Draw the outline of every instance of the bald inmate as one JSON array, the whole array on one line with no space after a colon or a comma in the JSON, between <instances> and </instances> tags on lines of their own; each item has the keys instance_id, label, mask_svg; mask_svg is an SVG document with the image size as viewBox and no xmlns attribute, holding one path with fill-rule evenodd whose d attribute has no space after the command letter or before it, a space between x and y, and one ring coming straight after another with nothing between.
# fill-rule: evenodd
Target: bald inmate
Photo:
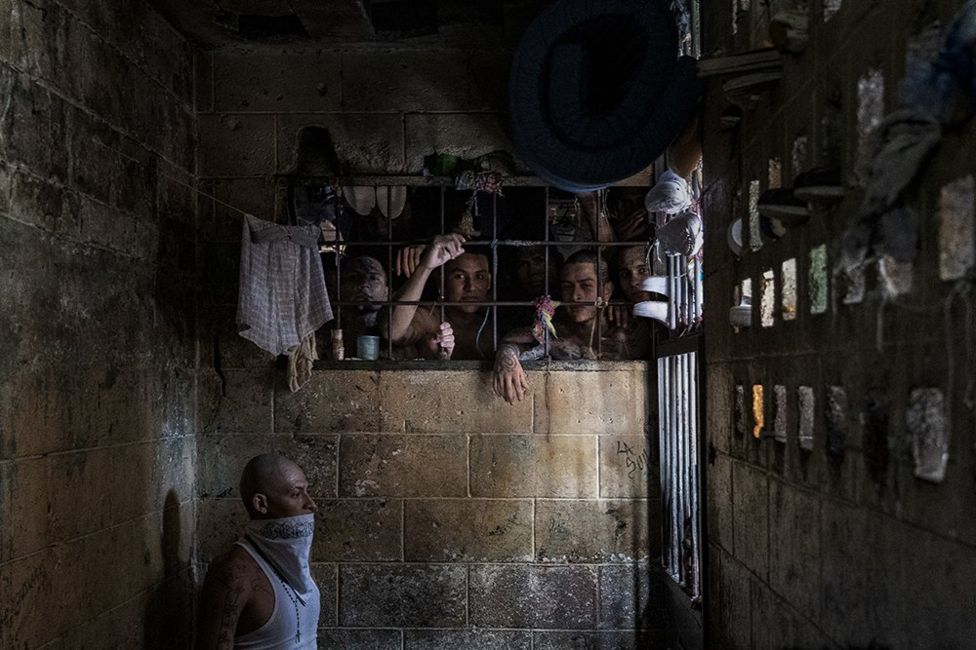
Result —
<instances>
[{"instance_id":1,"label":"bald inmate","mask_svg":"<svg viewBox=\"0 0 976 650\"><path fill-rule=\"evenodd\" d=\"M309 484L302 469L293 461L278 454L269 453L254 457L245 465L239 484L242 500L250 519L243 537L226 553L214 561L208 570L201 597L197 648L206 649L245 647L263 647L316 648L320 603L319 590L312 579L309 567L309 555L314 528L315 504L308 492Z\"/></svg>"}]
</instances>

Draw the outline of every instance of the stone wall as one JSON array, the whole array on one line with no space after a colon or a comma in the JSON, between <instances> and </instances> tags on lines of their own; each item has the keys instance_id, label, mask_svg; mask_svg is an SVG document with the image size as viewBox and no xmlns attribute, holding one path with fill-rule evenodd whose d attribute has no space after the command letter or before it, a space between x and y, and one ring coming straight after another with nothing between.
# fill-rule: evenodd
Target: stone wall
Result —
<instances>
[{"instance_id":1,"label":"stone wall","mask_svg":"<svg viewBox=\"0 0 976 650\"><path fill-rule=\"evenodd\" d=\"M292 395L275 369L225 369L226 383L205 419L200 458L200 555L205 562L233 542L246 517L236 488L242 466L252 455L274 449L297 460L307 471L319 509L312 561L323 597L320 637L321 647L372 648L501 648L642 647L659 636L660 581L653 577L659 554L659 492L648 465L646 363L621 362L576 370L530 371L531 395L512 408L491 393L491 373L472 369L414 370L352 362L357 369L320 369L303 391Z\"/></svg>"},{"instance_id":2,"label":"stone wall","mask_svg":"<svg viewBox=\"0 0 976 650\"><path fill-rule=\"evenodd\" d=\"M394 367L351 363L317 370L310 385L291 396L273 359L239 336L233 324L242 209L269 219L285 219L279 175L294 171L298 133L306 125L328 129L345 174L420 174L423 156L436 151L471 157L498 149L512 150L503 127L509 52L374 45L339 50L220 51L197 58L201 182L218 200L203 199L200 210L205 276L200 310L203 347L201 351L200 558L204 564L239 535L245 514L236 493L240 470L250 456L273 449L299 460L310 477L319 506L319 527L313 556L323 594L321 645L364 648L549 647L606 642L630 648L657 634L659 594L650 577L659 560L658 493L647 464L652 452L644 438L648 415L644 364L605 366L610 371L533 373L534 397L513 409L490 393L490 374L475 364Z\"/></svg>"},{"instance_id":3,"label":"stone wall","mask_svg":"<svg viewBox=\"0 0 976 650\"><path fill-rule=\"evenodd\" d=\"M207 283L200 310L205 371L201 374L200 559L204 564L239 535L245 514L236 493L239 474L248 457L272 449L297 459L309 474L319 506L319 525L313 556L323 596L321 644L353 648L559 647L601 641L631 648L658 633L660 595L650 587L659 552L657 486L649 483L646 397L644 364L621 365L602 371L533 373L534 397L513 409L490 393L490 374L473 363L442 370L347 364L316 371L312 383L295 396L289 393L272 359L236 333L234 326L241 215L221 202L269 219L284 219L280 175L294 171L298 133L306 125L328 129L345 174L420 174L424 155L437 151L470 157L498 149L512 150L504 129L508 52L378 46L327 51L220 51L198 57L200 175L217 200L204 200L200 210Z\"/></svg>"},{"instance_id":4,"label":"stone wall","mask_svg":"<svg viewBox=\"0 0 976 650\"><path fill-rule=\"evenodd\" d=\"M968 647L976 633L972 616L976 555L973 413L966 400L975 361L965 327L973 322L964 297L972 285L972 270L960 281L940 279L940 190L976 169L976 128L948 131L910 198L922 217L920 253L908 275L914 287L885 302L877 265L867 269L867 294L860 300L840 277L823 275L830 293L822 314L813 299L819 280L810 256L813 248L827 244L828 269L836 262L835 244L863 195L858 186L859 131L876 115L873 70L882 73L884 113L895 108L898 82L904 74L906 49L933 20L945 22L963 2L811 2L811 39L805 53L783 57L783 79L746 106L739 130L724 130L719 114L730 105L720 89L726 78L709 81L705 124L707 345L709 462L707 472L708 576L705 612L712 643L717 647ZM749 183L770 187L770 159L781 162L783 185L813 164L840 163L848 193L839 205L816 212L809 221L736 261L726 245L726 228L735 217L749 221ZM907 413L913 389L934 388L942 392L952 427L945 481L937 485L915 477ZM703 2L705 52L737 52L759 44L763 33L750 28L751 13L741 12L732 35L734 1ZM736 333L727 320L736 285L752 279L753 327ZM799 388L813 389L813 447L807 451L799 445ZM781 303L789 290L781 263L796 259L798 299L794 320ZM762 324L763 273L772 271L770 327ZM753 408L753 387L763 388L763 400ZM777 406L777 386L786 406ZM839 6L825 23L824 12Z\"/></svg>"},{"instance_id":5,"label":"stone wall","mask_svg":"<svg viewBox=\"0 0 976 650\"><path fill-rule=\"evenodd\" d=\"M334 173L371 174L420 174L424 156L435 151L471 157L499 149L514 150L506 134L505 103L510 53L504 50L468 50L397 47L378 45L329 50L221 51L199 55L197 68L202 91L198 99L200 139L200 173L218 199L271 220L281 209L275 175L294 172L300 130L312 126L328 129L341 165ZM238 230L219 227L226 221L235 222L240 216L217 205L215 241L237 240Z\"/></svg>"},{"instance_id":6,"label":"stone wall","mask_svg":"<svg viewBox=\"0 0 976 650\"><path fill-rule=\"evenodd\" d=\"M194 165L193 65L189 45L142 3L2 0L0 9L0 334L0 648L183 646L187 641L191 593L189 565L194 529L195 430L194 425L195 348L193 286L195 276L194 199L179 183L192 182Z\"/></svg>"}]
</instances>

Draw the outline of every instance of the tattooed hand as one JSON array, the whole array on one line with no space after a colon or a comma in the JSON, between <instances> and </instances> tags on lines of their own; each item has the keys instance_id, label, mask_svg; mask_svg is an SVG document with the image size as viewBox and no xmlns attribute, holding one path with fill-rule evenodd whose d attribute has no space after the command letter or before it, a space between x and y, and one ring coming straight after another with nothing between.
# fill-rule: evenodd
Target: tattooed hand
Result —
<instances>
[{"instance_id":1,"label":"tattooed hand","mask_svg":"<svg viewBox=\"0 0 976 650\"><path fill-rule=\"evenodd\" d=\"M497 352L494 370L494 392L510 404L523 399L529 387L526 375L518 359L518 348L513 345L503 344Z\"/></svg>"}]
</instances>

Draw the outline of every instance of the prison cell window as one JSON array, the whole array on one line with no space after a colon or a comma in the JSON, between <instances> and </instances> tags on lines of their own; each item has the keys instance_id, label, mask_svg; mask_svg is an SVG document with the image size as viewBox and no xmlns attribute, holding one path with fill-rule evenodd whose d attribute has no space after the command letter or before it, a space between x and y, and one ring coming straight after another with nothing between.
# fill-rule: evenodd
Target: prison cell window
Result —
<instances>
[{"instance_id":1,"label":"prison cell window","mask_svg":"<svg viewBox=\"0 0 976 650\"><path fill-rule=\"evenodd\" d=\"M783 262L782 267L782 290L781 311L783 320L795 320L797 313L797 290L796 267L796 259L792 258Z\"/></svg>"},{"instance_id":2,"label":"prison cell window","mask_svg":"<svg viewBox=\"0 0 976 650\"><path fill-rule=\"evenodd\" d=\"M908 293L912 290L913 282L913 273L914 269L912 263L908 262L899 262L890 256L886 255L878 261L878 274L886 293L891 296L895 296Z\"/></svg>"},{"instance_id":3,"label":"prison cell window","mask_svg":"<svg viewBox=\"0 0 976 650\"><path fill-rule=\"evenodd\" d=\"M943 186L940 193L939 210L939 272L941 280L955 280L964 277L972 271L976 265L976 199L976 185L971 174Z\"/></svg>"},{"instance_id":4,"label":"prison cell window","mask_svg":"<svg viewBox=\"0 0 976 650\"><path fill-rule=\"evenodd\" d=\"M843 455L846 445L847 428L846 423L848 403L846 390L840 386L827 386L825 392L825 403L824 401L826 440L828 453L836 458Z\"/></svg>"},{"instance_id":5,"label":"prison cell window","mask_svg":"<svg viewBox=\"0 0 976 650\"><path fill-rule=\"evenodd\" d=\"M811 249L809 255L810 264L809 269L809 308L811 314L821 314L827 312L828 302L828 289L827 256L826 245L820 245Z\"/></svg>"},{"instance_id":6,"label":"prison cell window","mask_svg":"<svg viewBox=\"0 0 976 650\"><path fill-rule=\"evenodd\" d=\"M826 22L830 20L840 9L842 5L842 0L824 0L823 7L823 21Z\"/></svg>"},{"instance_id":7,"label":"prison cell window","mask_svg":"<svg viewBox=\"0 0 976 650\"><path fill-rule=\"evenodd\" d=\"M768 189L777 189L782 187L782 165L781 160L779 157L768 159L767 184Z\"/></svg>"},{"instance_id":8,"label":"prison cell window","mask_svg":"<svg viewBox=\"0 0 976 650\"><path fill-rule=\"evenodd\" d=\"M813 388L808 386L800 386L797 390L799 417L798 435L800 448L804 450L809 451L813 449L814 433L814 419L815 397Z\"/></svg>"},{"instance_id":9,"label":"prison cell window","mask_svg":"<svg viewBox=\"0 0 976 650\"><path fill-rule=\"evenodd\" d=\"M753 252L761 249L762 245L761 221L758 206L758 202L760 194L760 184L758 180L753 180L749 182L748 195L749 231L750 248Z\"/></svg>"},{"instance_id":10,"label":"prison cell window","mask_svg":"<svg viewBox=\"0 0 976 650\"><path fill-rule=\"evenodd\" d=\"M665 572L694 599L701 595L700 556L700 501L698 455L699 403L697 354L692 352L658 358L658 385L659 433L661 482L665 509L665 534L662 562Z\"/></svg>"},{"instance_id":11,"label":"prison cell window","mask_svg":"<svg viewBox=\"0 0 976 650\"><path fill-rule=\"evenodd\" d=\"M860 77L857 83L857 129L858 135L855 168L855 181L862 186L867 180L873 158L873 150L872 143L873 135L882 122L884 114L884 100L885 84L883 72L878 69L870 69L864 76Z\"/></svg>"},{"instance_id":12,"label":"prison cell window","mask_svg":"<svg viewBox=\"0 0 976 650\"><path fill-rule=\"evenodd\" d=\"M760 439L762 435L765 424L765 414L764 389L762 385L753 385L752 390L752 407L753 423L752 434L753 438Z\"/></svg>"},{"instance_id":13,"label":"prison cell window","mask_svg":"<svg viewBox=\"0 0 976 650\"><path fill-rule=\"evenodd\" d=\"M774 420L774 437L777 442L782 443L786 443L787 439L787 388L783 385L774 385L774 403L775 407Z\"/></svg>"},{"instance_id":14,"label":"prison cell window","mask_svg":"<svg viewBox=\"0 0 976 650\"><path fill-rule=\"evenodd\" d=\"M794 178L801 173L807 170L809 166L809 141L807 136L797 136L793 142L791 152L791 172Z\"/></svg>"},{"instance_id":15,"label":"prison cell window","mask_svg":"<svg viewBox=\"0 0 976 650\"><path fill-rule=\"evenodd\" d=\"M397 305L424 305L431 315L438 313L442 322L447 308L477 305L485 315L474 339L478 355L489 359L501 335L500 326L513 319L515 311L533 307L532 297L517 294L514 301L503 294L514 287L499 284L500 275L506 275L511 286L517 281L515 272L501 264L507 252L515 258L517 251L535 248L545 251L544 269L538 273L543 286L531 295L545 294L551 285L550 253L562 248L593 247L599 264L613 247L634 247L634 241L602 241L594 236L592 225L573 194L560 194L534 182L518 183L505 193L506 211L500 215L498 195L484 191L458 190L442 181L400 176L345 178L345 208L337 208L334 240L330 245L331 262L329 266L337 322L341 322L350 306L359 314L367 304L371 311L383 309L388 323ZM395 252L417 250L430 242L431 233L461 232L468 238L465 245L483 249L492 281L478 302L445 299L445 266L437 268L418 300L376 299L356 299L355 291L343 292L340 281L348 261L358 256L375 257L393 290ZM411 349L396 349L388 335L382 349L389 359L410 359L422 354ZM537 232L525 224L513 222L510 212L543 216ZM586 302L587 306L629 305L621 301L607 301L602 284L598 282L596 299ZM383 215L375 220L352 219L363 198L367 199L364 210ZM393 200L392 184L400 185L405 192L396 209L390 210ZM590 352L601 359L603 337L595 337ZM406 205L411 208L413 219L392 219ZM355 348L355 336L343 343L346 359ZM550 353L548 334L540 347L543 358ZM571 229L568 238L560 229L563 225ZM606 207L598 196L597 207ZM688 293L696 299L701 294ZM518 325L509 322L508 329Z\"/></svg>"},{"instance_id":16,"label":"prison cell window","mask_svg":"<svg viewBox=\"0 0 976 650\"><path fill-rule=\"evenodd\" d=\"M747 415L745 401L745 388L742 384L735 386L734 406L735 432L739 435L745 435L747 428Z\"/></svg>"},{"instance_id":17,"label":"prison cell window","mask_svg":"<svg viewBox=\"0 0 976 650\"><path fill-rule=\"evenodd\" d=\"M914 466L914 475L918 478L932 482L939 483L944 480L949 450L949 430L943 392L936 388L918 388L911 391L909 399L909 405L906 411L906 425L911 437Z\"/></svg>"}]
</instances>

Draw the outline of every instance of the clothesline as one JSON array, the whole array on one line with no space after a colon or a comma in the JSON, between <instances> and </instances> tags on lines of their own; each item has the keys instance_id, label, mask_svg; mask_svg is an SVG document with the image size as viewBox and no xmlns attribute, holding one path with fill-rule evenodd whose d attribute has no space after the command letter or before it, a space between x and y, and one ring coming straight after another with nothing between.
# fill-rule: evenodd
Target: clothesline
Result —
<instances>
[{"instance_id":1,"label":"clothesline","mask_svg":"<svg viewBox=\"0 0 976 650\"><path fill-rule=\"evenodd\" d=\"M160 173L160 176L170 181L189 189L199 195L207 198L244 216L254 216L254 215L220 199L200 189L180 180L162 173Z\"/></svg>"}]
</instances>

